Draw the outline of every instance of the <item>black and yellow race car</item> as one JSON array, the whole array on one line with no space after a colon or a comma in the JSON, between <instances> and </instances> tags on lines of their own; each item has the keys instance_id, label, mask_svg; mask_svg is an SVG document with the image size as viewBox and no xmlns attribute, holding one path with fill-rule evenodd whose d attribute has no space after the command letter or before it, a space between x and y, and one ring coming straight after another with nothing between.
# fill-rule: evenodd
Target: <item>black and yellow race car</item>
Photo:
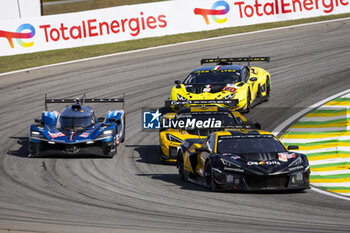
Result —
<instances>
[{"instance_id":1,"label":"black and yellow race car","mask_svg":"<svg viewBox=\"0 0 350 233\"><path fill-rule=\"evenodd\" d=\"M310 169L308 160L306 155L290 151L299 148L296 146L288 146L288 149L280 142L278 138L266 131L255 129L225 129L227 130L214 132L205 138L184 140L179 147L178 152L177 165L179 173L182 179L186 181L190 181L204 186L213 191L222 190L302 190L310 188L309 181Z\"/></svg>"},{"instance_id":2,"label":"black and yellow race car","mask_svg":"<svg viewBox=\"0 0 350 233\"><path fill-rule=\"evenodd\" d=\"M214 131L221 129L225 126L239 125L246 121L246 118L238 112L232 111L228 108L209 105L204 105L200 106L194 106L180 109L177 113L172 112L164 114L162 117L162 127L159 135L161 152L160 155L161 160L165 162L176 162L177 156L177 147L181 144L183 140L193 138L204 138Z\"/></svg>"},{"instance_id":3,"label":"black and yellow race car","mask_svg":"<svg viewBox=\"0 0 350 233\"><path fill-rule=\"evenodd\" d=\"M189 74L183 82L176 80L175 85L172 89L170 96L170 101L190 101L190 103L183 105L185 106L194 105L193 101L204 100L220 100L224 101L231 100L235 100L234 104L218 103L219 106L224 106L228 107L232 110L239 110L245 112L249 112L250 108L257 104L268 100L270 96L271 84L271 74L264 69L259 67L251 67L250 62L269 62L271 57L239 57L237 58L214 58L202 59L201 62L202 66L195 69ZM174 110L177 110L175 105L170 107Z\"/></svg>"}]
</instances>

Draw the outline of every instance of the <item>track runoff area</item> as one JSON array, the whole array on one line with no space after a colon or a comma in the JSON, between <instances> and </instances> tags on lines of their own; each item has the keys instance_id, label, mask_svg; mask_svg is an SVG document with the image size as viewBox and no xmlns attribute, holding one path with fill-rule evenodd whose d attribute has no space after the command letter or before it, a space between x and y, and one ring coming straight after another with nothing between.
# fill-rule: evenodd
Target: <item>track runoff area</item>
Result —
<instances>
[{"instance_id":1,"label":"track runoff area","mask_svg":"<svg viewBox=\"0 0 350 233\"><path fill-rule=\"evenodd\" d=\"M289 127L280 137L282 141L286 146L291 145L298 145L300 152L306 154L309 160L311 172L310 181L313 186L327 191L345 196L350 198L350 108L350 89L347 93L342 95L331 100L312 110Z\"/></svg>"}]
</instances>

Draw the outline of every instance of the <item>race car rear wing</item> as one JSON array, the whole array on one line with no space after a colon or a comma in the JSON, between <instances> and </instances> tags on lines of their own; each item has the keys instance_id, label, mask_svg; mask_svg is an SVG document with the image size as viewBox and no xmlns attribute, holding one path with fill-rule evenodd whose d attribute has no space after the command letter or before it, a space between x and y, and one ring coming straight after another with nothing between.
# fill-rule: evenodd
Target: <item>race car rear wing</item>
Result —
<instances>
[{"instance_id":1,"label":"race car rear wing","mask_svg":"<svg viewBox=\"0 0 350 233\"><path fill-rule=\"evenodd\" d=\"M189 104L192 105L213 105L222 104L226 105L230 107L234 107L238 104L238 100L234 99L232 100L189 100L181 101L177 100L173 101L171 100L167 100L165 101L165 105L166 107L175 106L181 106Z\"/></svg>"},{"instance_id":2,"label":"race car rear wing","mask_svg":"<svg viewBox=\"0 0 350 233\"><path fill-rule=\"evenodd\" d=\"M66 103L71 104L75 103L85 105L85 103L115 103L119 102L123 103L123 107L124 109L125 100L124 102L125 96L125 94L123 94L123 98L92 98L86 99L85 97L85 93L82 99L77 98L73 99L49 99L47 98L47 94L45 94L45 110L46 112L48 108L47 104L56 103Z\"/></svg>"},{"instance_id":3,"label":"race car rear wing","mask_svg":"<svg viewBox=\"0 0 350 233\"><path fill-rule=\"evenodd\" d=\"M201 60L201 65L203 64L210 63L225 64L229 64L243 62L248 62L248 65L250 65L250 62L270 62L270 57L252 57L248 56L250 57L245 57L227 58L206 58Z\"/></svg>"}]
</instances>

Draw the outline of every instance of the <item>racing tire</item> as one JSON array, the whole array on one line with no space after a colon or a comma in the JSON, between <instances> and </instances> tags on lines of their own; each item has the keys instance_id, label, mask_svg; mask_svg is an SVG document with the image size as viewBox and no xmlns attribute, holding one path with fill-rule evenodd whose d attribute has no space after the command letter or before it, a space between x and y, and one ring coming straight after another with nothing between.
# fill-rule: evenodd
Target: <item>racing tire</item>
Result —
<instances>
[{"instance_id":1,"label":"racing tire","mask_svg":"<svg viewBox=\"0 0 350 233\"><path fill-rule=\"evenodd\" d=\"M210 191L214 191L214 192L218 190L214 182L214 180L212 168L210 161L207 161L205 165L205 170L204 172L205 180L207 187Z\"/></svg>"},{"instance_id":2,"label":"racing tire","mask_svg":"<svg viewBox=\"0 0 350 233\"><path fill-rule=\"evenodd\" d=\"M125 140L125 133L126 129L125 131L126 125L126 121L125 114L124 112L123 121L123 125L124 123L123 128L123 135L120 141L120 143L123 143Z\"/></svg>"},{"instance_id":3,"label":"racing tire","mask_svg":"<svg viewBox=\"0 0 350 233\"><path fill-rule=\"evenodd\" d=\"M251 100L251 96L250 91L248 88L247 96L246 109L241 112L245 113L249 113L251 108L250 102Z\"/></svg>"},{"instance_id":4,"label":"racing tire","mask_svg":"<svg viewBox=\"0 0 350 233\"><path fill-rule=\"evenodd\" d=\"M186 171L184 169L184 164L183 155L181 152L178 154L177 161L177 166L179 174L182 180L187 181L188 181L188 175Z\"/></svg>"},{"instance_id":5,"label":"racing tire","mask_svg":"<svg viewBox=\"0 0 350 233\"><path fill-rule=\"evenodd\" d=\"M270 80L268 76L266 78L266 82L265 86L266 84L266 89L265 102L267 102L270 98L270 90L271 92Z\"/></svg>"},{"instance_id":6,"label":"racing tire","mask_svg":"<svg viewBox=\"0 0 350 233\"><path fill-rule=\"evenodd\" d=\"M104 155L109 158L113 158L117 153L117 149L118 145L116 142L116 140L113 140L113 145L109 146L106 146L104 149ZM117 129L116 130L116 138L119 133ZM114 151L111 150L115 149L114 150Z\"/></svg>"},{"instance_id":7,"label":"racing tire","mask_svg":"<svg viewBox=\"0 0 350 233\"><path fill-rule=\"evenodd\" d=\"M107 149L105 149L104 156L108 158L112 158L117 154L117 150L116 149L113 153L111 150L113 149L110 147Z\"/></svg>"},{"instance_id":8,"label":"racing tire","mask_svg":"<svg viewBox=\"0 0 350 233\"><path fill-rule=\"evenodd\" d=\"M299 193L303 192L307 189L309 188L299 188L301 189L297 189L293 190L294 192Z\"/></svg>"},{"instance_id":9,"label":"racing tire","mask_svg":"<svg viewBox=\"0 0 350 233\"><path fill-rule=\"evenodd\" d=\"M171 113L172 112L176 112L170 107L163 107L159 109L159 112L162 114Z\"/></svg>"},{"instance_id":10,"label":"racing tire","mask_svg":"<svg viewBox=\"0 0 350 233\"><path fill-rule=\"evenodd\" d=\"M261 85L259 83L258 88L258 89L257 93L256 98L260 98L262 94L260 93L262 93L261 89Z\"/></svg>"}]
</instances>

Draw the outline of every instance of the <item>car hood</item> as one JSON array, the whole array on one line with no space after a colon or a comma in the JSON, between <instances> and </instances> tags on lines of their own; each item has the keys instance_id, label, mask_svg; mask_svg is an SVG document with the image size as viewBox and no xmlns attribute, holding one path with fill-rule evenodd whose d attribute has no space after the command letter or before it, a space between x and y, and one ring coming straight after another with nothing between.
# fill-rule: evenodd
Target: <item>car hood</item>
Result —
<instances>
[{"instance_id":1,"label":"car hood","mask_svg":"<svg viewBox=\"0 0 350 233\"><path fill-rule=\"evenodd\" d=\"M46 127L45 131L44 133L48 140L57 142L74 143L83 142L87 141L92 140L97 137L100 133L100 126L96 125L86 129L71 130L67 129L62 130L58 129L55 127Z\"/></svg>"},{"instance_id":2,"label":"car hood","mask_svg":"<svg viewBox=\"0 0 350 233\"><path fill-rule=\"evenodd\" d=\"M211 85L205 84L196 84L194 85L185 85L186 91L192 93L196 94L203 93L214 93L221 92L226 86L226 84L209 84Z\"/></svg>"},{"instance_id":3,"label":"car hood","mask_svg":"<svg viewBox=\"0 0 350 233\"><path fill-rule=\"evenodd\" d=\"M224 97L227 95L235 93L239 88L240 87L235 84L197 84L193 85L183 85L184 89L181 90L186 90L186 94L191 96L193 99L198 100L202 98L206 99L210 99ZM181 92L177 93L181 95ZM186 96L182 96L185 97L186 99Z\"/></svg>"}]
</instances>

